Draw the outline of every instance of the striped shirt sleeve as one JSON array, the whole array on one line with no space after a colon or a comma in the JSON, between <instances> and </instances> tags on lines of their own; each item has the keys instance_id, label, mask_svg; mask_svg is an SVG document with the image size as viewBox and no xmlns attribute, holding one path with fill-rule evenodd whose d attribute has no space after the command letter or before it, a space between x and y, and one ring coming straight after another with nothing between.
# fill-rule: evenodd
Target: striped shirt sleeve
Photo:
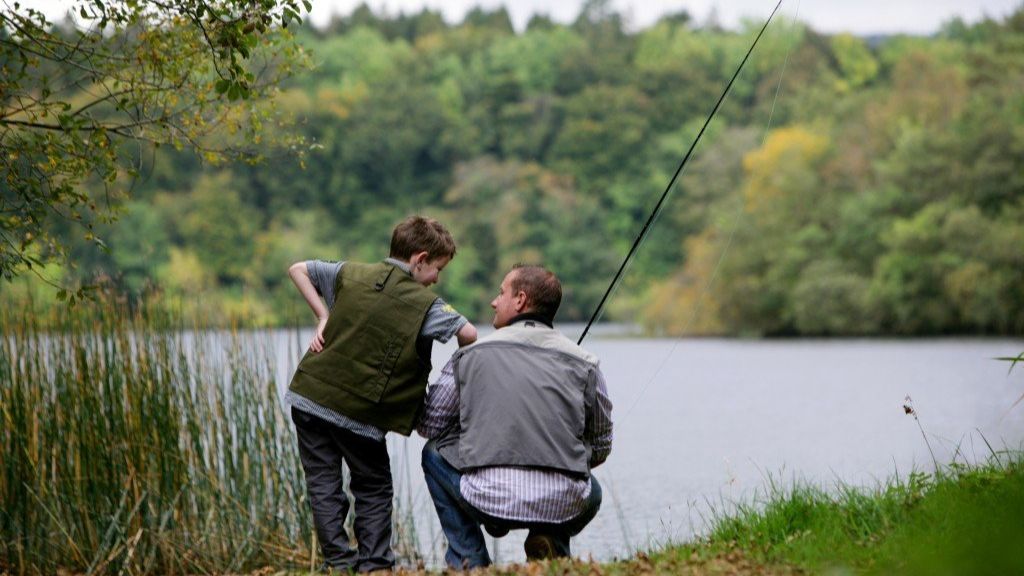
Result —
<instances>
[{"instance_id":1,"label":"striped shirt sleeve","mask_svg":"<svg viewBox=\"0 0 1024 576\"><path fill-rule=\"evenodd\" d=\"M429 308L420 331L421 336L428 337L443 343L447 342L469 321L460 314L449 304L445 302L442 298L438 297Z\"/></svg>"},{"instance_id":2,"label":"striped shirt sleeve","mask_svg":"<svg viewBox=\"0 0 1024 576\"><path fill-rule=\"evenodd\" d=\"M455 383L453 368L453 360L449 360L442 370L441 374L435 382L428 387L424 408L417 426L417 432L425 438L430 439L435 437L447 428L459 417L459 396L457 387Z\"/></svg>"},{"instance_id":3,"label":"striped shirt sleeve","mask_svg":"<svg viewBox=\"0 0 1024 576\"><path fill-rule=\"evenodd\" d=\"M333 308L335 297L334 288L337 277L345 261L335 261L307 260L306 265L310 280L316 290L323 298L329 310Z\"/></svg>"}]
</instances>

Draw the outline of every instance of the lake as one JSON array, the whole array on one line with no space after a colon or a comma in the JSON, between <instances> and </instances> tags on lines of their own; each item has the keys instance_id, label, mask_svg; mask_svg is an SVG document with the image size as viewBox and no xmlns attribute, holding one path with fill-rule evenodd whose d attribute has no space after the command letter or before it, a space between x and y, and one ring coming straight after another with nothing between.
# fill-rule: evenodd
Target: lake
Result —
<instances>
[{"instance_id":1,"label":"lake","mask_svg":"<svg viewBox=\"0 0 1024 576\"><path fill-rule=\"evenodd\" d=\"M731 502L750 500L772 480L787 485L798 479L830 487L842 483L868 487L915 470L930 472L934 465L922 429L938 461L983 461L990 453L985 440L997 449L1020 449L1024 440L1024 403L1010 408L1024 393L1024 365L1007 375L1008 363L992 360L998 356L1015 356L1024 349L1024 340L968 339L882 340L799 340L651 339L617 336L613 329L590 335L584 346L600 358L614 406L615 438L611 458L594 472L604 489L604 502L598 516L572 544L574 555L605 560L699 535L712 510L727 510ZM444 540L418 466L423 439L388 435L399 508L412 511L420 550L433 567L443 562ZM282 396L296 362L313 331L276 332L278 377ZM489 541L495 562L523 561L525 532L514 532L505 538ZM434 347L434 377L456 348L451 343ZM903 408L907 396L911 397L922 428ZM579 333L579 325L565 328L570 336Z\"/></svg>"}]
</instances>

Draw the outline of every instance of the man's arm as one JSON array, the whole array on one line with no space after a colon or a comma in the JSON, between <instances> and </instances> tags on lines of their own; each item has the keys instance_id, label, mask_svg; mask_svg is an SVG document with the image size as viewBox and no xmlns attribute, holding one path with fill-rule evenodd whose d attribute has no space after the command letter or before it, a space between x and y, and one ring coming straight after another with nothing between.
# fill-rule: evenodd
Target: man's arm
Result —
<instances>
[{"instance_id":1,"label":"man's arm","mask_svg":"<svg viewBox=\"0 0 1024 576\"><path fill-rule=\"evenodd\" d=\"M288 274L318 319L318 326L309 347L314 352L319 352L323 349L324 341L323 332L326 325L329 313L327 307L321 299L319 294L310 277L306 262L302 261L292 264L288 270Z\"/></svg>"},{"instance_id":2,"label":"man's arm","mask_svg":"<svg viewBox=\"0 0 1024 576\"><path fill-rule=\"evenodd\" d=\"M589 466L595 468L604 462L610 453L613 438L611 414L612 404L608 394L607 387L602 371L597 367L595 376L596 380L596 387L595 401L592 406L589 406L587 411L584 435L586 440L590 445L592 449Z\"/></svg>"},{"instance_id":3,"label":"man's arm","mask_svg":"<svg viewBox=\"0 0 1024 576\"><path fill-rule=\"evenodd\" d=\"M452 422L457 420L459 412L459 396L455 381L453 369L453 361L449 360L437 381L429 386L424 405L417 427L417 432L426 439L434 438L450 426Z\"/></svg>"}]
</instances>

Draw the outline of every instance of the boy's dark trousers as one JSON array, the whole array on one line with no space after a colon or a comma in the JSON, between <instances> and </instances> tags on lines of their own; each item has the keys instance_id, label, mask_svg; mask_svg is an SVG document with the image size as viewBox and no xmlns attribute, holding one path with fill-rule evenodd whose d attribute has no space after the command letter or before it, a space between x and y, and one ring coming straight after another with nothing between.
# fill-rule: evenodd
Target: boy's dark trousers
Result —
<instances>
[{"instance_id":1,"label":"boy's dark trousers","mask_svg":"<svg viewBox=\"0 0 1024 576\"><path fill-rule=\"evenodd\" d=\"M310 414L292 408L291 415L296 426L301 463L303 467L316 531L323 555L328 565L341 570L355 570L361 572L392 568L395 562L391 547L393 485L386 444L354 433ZM344 524L350 504L343 490L342 461L347 464L351 473L350 489L354 497L355 515L354 531L358 542L358 552L351 548Z\"/></svg>"}]
</instances>

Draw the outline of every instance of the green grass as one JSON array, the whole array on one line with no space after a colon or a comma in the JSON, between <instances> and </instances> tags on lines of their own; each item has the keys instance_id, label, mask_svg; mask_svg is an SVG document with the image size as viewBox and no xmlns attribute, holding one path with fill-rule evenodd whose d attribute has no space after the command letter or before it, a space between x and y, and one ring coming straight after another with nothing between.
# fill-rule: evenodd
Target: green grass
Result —
<instances>
[{"instance_id":1,"label":"green grass","mask_svg":"<svg viewBox=\"0 0 1024 576\"><path fill-rule=\"evenodd\" d=\"M872 490L839 485L833 492L803 483L784 488L772 482L756 501L737 506L731 513L715 515L708 535L694 543L668 548L654 555L657 562L669 558L710 559L734 553L761 566L781 566L818 573L919 574L1024 574L1024 460L1019 453L999 453L983 466L952 465L933 475L918 473L892 480Z\"/></svg>"}]
</instances>

